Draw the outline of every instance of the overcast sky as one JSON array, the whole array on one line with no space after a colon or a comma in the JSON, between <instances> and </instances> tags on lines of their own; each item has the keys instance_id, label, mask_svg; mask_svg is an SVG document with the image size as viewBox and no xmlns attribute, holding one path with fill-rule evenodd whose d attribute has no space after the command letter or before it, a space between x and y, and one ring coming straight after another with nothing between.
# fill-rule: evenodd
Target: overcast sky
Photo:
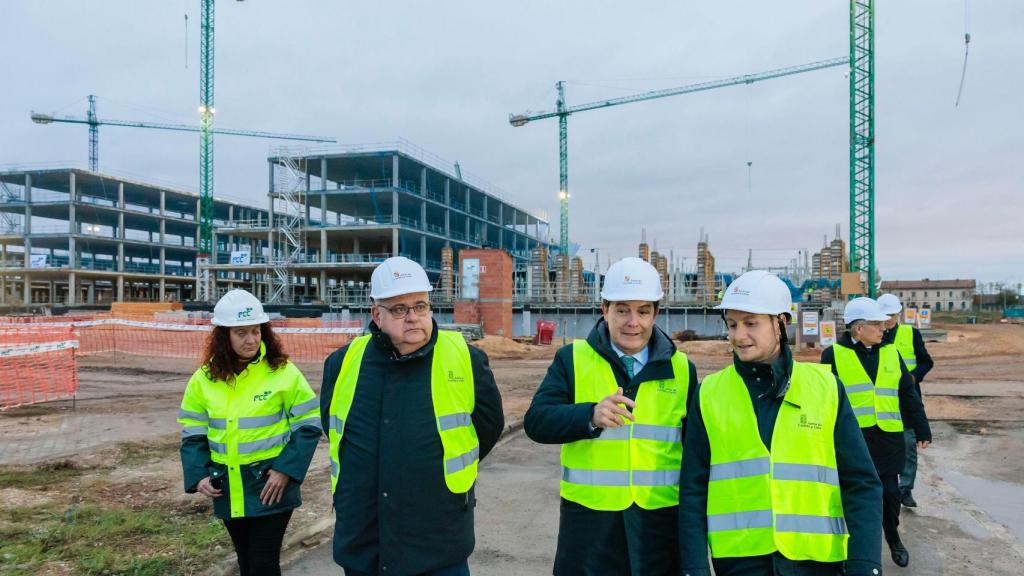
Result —
<instances>
[{"instance_id":1,"label":"overcast sky","mask_svg":"<svg viewBox=\"0 0 1024 576\"><path fill-rule=\"evenodd\" d=\"M666 1L348 2L321 0L219 1L216 22L216 124L221 127L331 135L348 144L406 139L501 187L515 205L546 213L557 237L558 148L556 119L510 128L508 113L554 108L554 82L565 79L569 105L849 55L848 2L792 0L783 3ZM839 223L845 239L849 220L848 80L842 67L793 77L583 113L569 118L570 234L590 268L595 247L605 260L634 254L644 227L649 241L692 266L700 228L707 233L720 270L738 270L752 247L755 265L784 265L802 249L817 250ZM1014 0L906 0L876 3L876 244L878 268L885 279L976 277L983 281L1024 282L1024 93L1024 3ZM85 116L87 94L97 94L100 117L197 124L199 15L197 0L4 0L0 9L4 88L0 92L0 163L87 163L87 128L75 125L32 125L29 110ZM197 189L198 135L109 127L100 129L100 169ZM265 206L266 156L272 141L223 136L216 139L216 194ZM962 101L954 108L967 29L972 39Z\"/></svg>"}]
</instances>

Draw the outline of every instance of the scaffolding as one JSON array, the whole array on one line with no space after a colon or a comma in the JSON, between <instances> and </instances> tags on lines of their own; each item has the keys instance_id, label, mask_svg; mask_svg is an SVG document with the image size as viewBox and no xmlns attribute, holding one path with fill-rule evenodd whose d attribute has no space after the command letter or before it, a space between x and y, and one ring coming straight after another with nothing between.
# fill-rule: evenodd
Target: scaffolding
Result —
<instances>
[{"instance_id":1,"label":"scaffolding","mask_svg":"<svg viewBox=\"0 0 1024 576\"><path fill-rule=\"evenodd\" d=\"M275 166L274 190L271 191L275 214L271 215L272 233L275 241L271 243L271 254L270 263L273 273L268 277L270 286L268 302L276 304L294 303L292 268L294 264L304 262L305 258L305 236L302 232L306 225L306 207L305 194L308 187L308 177L304 158L297 158L286 154L278 157L279 164Z\"/></svg>"}]
</instances>

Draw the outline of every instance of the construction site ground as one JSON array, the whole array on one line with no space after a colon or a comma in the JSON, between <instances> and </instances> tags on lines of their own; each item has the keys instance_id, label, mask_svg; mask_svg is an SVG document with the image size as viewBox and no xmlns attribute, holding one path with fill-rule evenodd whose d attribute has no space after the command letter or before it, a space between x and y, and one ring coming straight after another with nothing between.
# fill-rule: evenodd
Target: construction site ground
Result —
<instances>
[{"instance_id":1,"label":"construction site ground","mask_svg":"<svg viewBox=\"0 0 1024 576\"><path fill-rule=\"evenodd\" d=\"M195 367L194 361L107 354L80 357L78 398L0 411L0 574L230 574L234 565L230 541L220 524L212 519L206 497L182 494L176 414L186 380ZM923 453L916 496L921 506L904 510L902 532L913 557L909 569L898 569L883 555L887 573L1020 575L1024 556L1024 436L1024 326L997 324L970 326L949 325L947 341L928 344L937 365L924 383L925 402L935 435L934 446ZM478 491L477 549L470 561L474 575L549 574L554 552L558 509L558 448L534 444L515 430L557 347L540 347L489 337L477 344L488 352L502 394L510 433L482 465ZM317 453L302 491L304 504L293 516L286 539L287 574L332 574L329 540L333 517L329 496L325 442ZM730 362L728 344L718 341L698 341L679 344L696 364L702 377ZM299 364L315 390L320 388L321 364ZM801 360L816 361L818 349L799 353Z\"/></svg>"}]
</instances>

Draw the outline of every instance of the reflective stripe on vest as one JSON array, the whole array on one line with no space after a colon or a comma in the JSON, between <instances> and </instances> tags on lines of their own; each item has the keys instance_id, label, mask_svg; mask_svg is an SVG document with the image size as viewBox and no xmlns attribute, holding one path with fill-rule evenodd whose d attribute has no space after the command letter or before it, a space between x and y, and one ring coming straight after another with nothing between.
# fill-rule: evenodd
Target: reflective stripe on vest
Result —
<instances>
[{"instance_id":1,"label":"reflective stripe on vest","mask_svg":"<svg viewBox=\"0 0 1024 576\"><path fill-rule=\"evenodd\" d=\"M834 431L838 410L838 392L834 378L826 366L795 362L790 386L778 414L772 436L770 453L762 441L748 389L733 366L706 377L700 389L699 401L709 440L711 464L707 500L708 536L712 556L716 558L765 555L778 551L787 558L800 561L836 562L846 560L848 536L842 505L834 442Z\"/></svg>"},{"instance_id":2,"label":"reflective stripe on vest","mask_svg":"<svg viewBox=\"0 0 1024 576\"><path fill-rule=\"evenodd\" d=\"M900 324L896 329L894 344L909 371L913 371L917 365L913 339L913 326Z\"/></svg>"},{"instance_id":3,"label":"reflective stripe on vest","mask_svg":"<svg viewBox=\"0 0 1024 576\"><path fill-rule=\"evenodd\" d=\"M206 436L211 460L226 467L231 518L245 517L245 494L241 468L248 464L277 458L289 441L292 433L302 425L320 429L318 400L298 370L290 362L273 371L265 360L266 348L261 342L261 360L249 365L230 385L220 381L212 381L203 369L198 370L189 381L177 419L183 426L181 435L183 439L193 436Z\"/></svg>"},{"instance_id":4,"label":"reflective stripe on vest","mask_svg":"<svg viewBox=\"0 0 1024 576\"><path fill-rule=\"evenodd\" d=\"M881 429L888 432L903 432L903 425L899 408L899 383L902 375L899 354L895 346L886 345L879 348L879 363L875 381L872 382L853 349L837 344L833 346L836 369L840 380L843 384L861 429L876 425Z\"/></svg>"},{"instance_id":5,"label":"reflective stripe on vest","mask_svg":"<svg viewBox=\"0 0 1024 576\"><path fill-rule=\"evenodd\" d=\"M466 493L476 480L479 459L479 442L471 417L475 404L475 390L470 352L463 336L457 332L439 330L433 351L431 371L431 393L437 432L443 448L443 459L440 472L444 476L447 488L454 493ZM339 449L345 428L345 423L354 398L363 356L372 336L366 335L353 340L347 351L335 384L328 416L331 465L331 492L336 491L340 476Z\"/></svg>"},{"instance_id":6,"label":"reflective stripe on vest","mask_svg":"<svg viewBox=\"0 0 1024 576\"><path fill-rule=\"evenodd\" d=\"M689 362L683 353L677 351L671 359L674 378L640 383L632 414L636 419L623 426L603 430L597 438L563 444L561 451L562 476L560 487L561 497L595 510L614 511L624 510L635 503L643 509L655 509L678 505L678 488L682 451L681 421L685 417L689 380ZM584 340L577 340L573 343L574 403L595 403L616 392L618 385L610 364Z\"/></svg>"}]
</instances>

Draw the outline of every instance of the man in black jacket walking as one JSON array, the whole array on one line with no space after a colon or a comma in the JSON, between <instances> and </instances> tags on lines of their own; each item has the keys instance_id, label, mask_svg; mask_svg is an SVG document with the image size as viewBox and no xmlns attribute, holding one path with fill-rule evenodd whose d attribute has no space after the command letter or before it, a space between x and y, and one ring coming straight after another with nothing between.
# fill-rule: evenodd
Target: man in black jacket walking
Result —
<instances>
[{"instance_id":1,"label":"man in black jacket walking","mask_svg":"<svg viewBox=\"0 0 1024 576\"><path fill-rule=\"evenodd\" d=\"M900 316L903 306L898 297L892 294L884 294L877 299L882 310L890 318L885 326L886 330L883 339L883 344L895 345L914 380L916 391L923 398L921 383L935 364L925 346L921 332L914 326L900 323ZM912 428L905 428L904 433L906 452L906 459L899 480L902 505L916 508L917 504L912 495L916 479L918 458L917 457L916 434Z\"/></svg>"},{"instance_id":2,"label":"man in black jacket walking","mask_svg":"<svg viewBox=\"0 0 1024 576\"><path fill-rule=\"evenodd\" d=\"M686 405L697 380L695 367L655 323L662 292L659 274L650 264L638 258L627 258L609 267L602 291L602 317L585 339L559 349L524 418L524 428L530 439L545 444L562 444L562 473L559 535L553 572L556 576L679 576L677 528L678 480Z\"/></svg>"},{"instance_id":3,"label":"man in black jacket walking","mask_svg":"<svg viewBox=\"0 0 1024 576\"><path fill-rule=\"evenodd\" d=\"M477 464L492 450L504 425L501 399L485 353L466 344L459 333L440 331L431 316L428 296L431 286L423 269L413 261L396 256L379 265L372 275L373 319L368 333L330 355L325 361L321 394L321 418L331 440L333 500L336 518L332 555L348 576L469 576L468 559L474 547L474 485ZM459 406L463 407L453 413L444 406Z\"/></svg>"},{"instance_id":4,"label":"man in black jacket walking","mask_svg":"<svg viewBox=\"0 0 1024 576\"><path fill-rule=\"evenodd\" d=\"M900 505L898 477L905 460L903 430L907 425L915 430L918 448L926 449L931 441L931 432L921 399L914 387L913 378L894 348L883 344L883 325L887 319L876 301L868 298L856 298L847 304L844 314L847 329L835 345L823 350L820 363L830 365L849 395L883 487L883 510L882 527L894 562L901 567L909 564L909 553L902 543L898 532Z\"/></svg>"}]
</instances>

